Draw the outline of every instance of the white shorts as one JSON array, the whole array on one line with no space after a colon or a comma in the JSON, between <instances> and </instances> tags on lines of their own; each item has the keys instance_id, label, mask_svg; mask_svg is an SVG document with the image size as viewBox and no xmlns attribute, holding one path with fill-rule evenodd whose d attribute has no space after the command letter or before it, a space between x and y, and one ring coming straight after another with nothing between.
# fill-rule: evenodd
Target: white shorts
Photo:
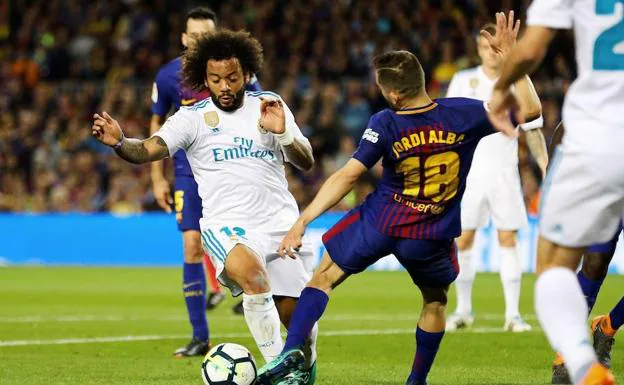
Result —
<instances>
[{"instance_id":1,"label":"white shorts","mask_svg":"<svg viewBox=\"0 0 624 385\"><path fill-rule=\"evenodd\" d=\"M565 145L560 145L555 153L542 190L540 213L540 235L558 245L570 247L582 247L609 241L617 229L619 222L624 215L624 147L618 151L608 151L590 154L583 152L567 150Z\"/></svg>"},{"instance_id":2,"label":"white shorts","mask_svg":"<svg viewBox=\"0 0 624 385\"><path fill-rule=\"evenodd\" d=\"M492 218L494 226L497 230L517 230L528 225L526 209L524 202L518 170L513 166L488 175L469 176L466 183L466 189L461 204L461 221L463 230L475 230L487 224L488 218Z\"/></svg>"},{"instance_id":3,"label":"white shorts","mask_svg":"<svg viewBox=\"0 0 624 385\"><path fill-rule=\"evenodd\" d=\"M276 251L286 232L268 232L224 226L203 227L201 232L203 248L210 258L216 270L216 274L220 282L231 290L232 296L239 296L242 292L241 287L228 277L224 268L225 260L232 249L239 243L244 245L251 249L265 266L267 270L273 295L299 298L301 292L312 276L308 267L314 266L314 256L310 247L302 246L296 259L287 258L281 258Z\"/></svg>"}]
</instances>

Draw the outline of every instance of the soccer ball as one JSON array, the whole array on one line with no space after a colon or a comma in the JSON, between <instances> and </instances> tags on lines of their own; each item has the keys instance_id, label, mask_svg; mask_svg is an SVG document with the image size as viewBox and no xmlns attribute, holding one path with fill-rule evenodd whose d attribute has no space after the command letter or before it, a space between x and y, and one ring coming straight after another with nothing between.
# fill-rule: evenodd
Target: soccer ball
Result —
<instances>
[{"instance_id":1,"label":"soccer ball","mask_svg":"<svg viewBox=\"0 0 624 385\"><path fill-rule=\"evenodd\" d=\"M216 346L209 351L205 357L201 368L201 372L203 380L206 385L250 385L254 383L257 374L257 370L255 361L248 349L241 345L230 343L223 343Z\"/></svg>"}]
</instances>

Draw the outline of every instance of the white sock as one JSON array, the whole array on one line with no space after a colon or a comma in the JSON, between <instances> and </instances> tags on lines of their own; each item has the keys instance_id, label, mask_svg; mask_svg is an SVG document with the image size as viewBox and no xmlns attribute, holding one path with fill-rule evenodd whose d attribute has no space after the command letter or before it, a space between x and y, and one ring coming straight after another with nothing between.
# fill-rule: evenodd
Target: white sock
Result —
<instances>
[{"instance_id":1,"label":"white sock","mask_svg":"<svg viewBox=\"0 0 624 385\"><path fill-rule=\"evenodd\" d=\"M543 272L536 282L535 295L536 312L541 325L547 336L550 343L554 350L559 352L565 359L565 364L570 374L574 384L579 383L589 367L597 361L593 348L588 335L586 323L588 308L576 276L571 270L561 267L554 267Z\"/></svg>"},{"instance_id":2,"label":"white sock","mask_svg":"<svg viewBox=\"0 0 624 385\"><path fill-rule=\"evenodd\" d=\"M317 358L316 345L318 333L318 323L315 324L303 348L304 353L306 361L306 368L310 368L315 362Z\"/></svg>"},{"instance_id":3,"label":"white sock","mask_svg":"<svg viewBox=\"0 0 624 385\"><path fill-rule=\"evenodd\" d=\"M280 319L271 292L254 295L249 295L243 294L243 299L244 317L251 333L258 347L266 362L270 361L276 357L281 353L283 346L283 342L280 327Z\"/></svg>"},{"instance_id":4,"label":"white sock","mask_svg":"<svg viewBox=\"0 0 624 385\"><path fill-rule=\"evenodd\" d=\"M456 280L457 304L456 312L464 315L472 313L472 287L475 279L476 271L473 262L472 249L467 249L465 250L458 250L458 261L460 269L460 272Z\"/></svg>"},{"instance_id":5,"label":"white sock","mask_svg":"<svg viewBox=\"0 0 624 385\"><path fill-rule=\"evenodd\" d=\"M505 303L505 316L507 320L520 315L519 310L519 303L521 287L521 281L522 269L519 256L516 247L500 247L501 258L500 269L500 277L503 287Z\"/></svg>"}]
</instances>

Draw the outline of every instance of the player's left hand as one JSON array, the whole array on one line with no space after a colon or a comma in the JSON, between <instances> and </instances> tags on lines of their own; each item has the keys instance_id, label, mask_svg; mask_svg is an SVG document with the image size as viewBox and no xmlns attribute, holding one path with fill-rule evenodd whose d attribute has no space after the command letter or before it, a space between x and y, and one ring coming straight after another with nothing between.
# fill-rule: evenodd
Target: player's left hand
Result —
<instances>
[{"instance_id":1,"label":"player's left hand","mask_svg":"<svg viewBox=\"0 0 624 385\"><path fill-rule=\"evenodd\" d=\"M284 237L279 246L277 250L278 254L283 258L287 256L295 260L297 254L299 250L302 245L302 239L305 232L305 227L303 223L298 220L291 228L288 232Z\"/></svg>"},{"instance_id":2,"label":"player's left hand","mask_svg":"<svg viewBox=\"0 0 624 385\"><path fill-rule=\"evenodd\" d=\"M518 135L517 131L514 126L509 115L509 110L514 108L518 105L516 99L510 89L504 90L494 89L492 96L488 104L488 117L494 128L510 137L517 137Z\"/></svg>"},{"instance_id":3,"label":"player's left hand","mask_svg":"<svg viewBox=\"0 0 624 385\"><path fill-rule=\"evenodd\" d=\"M258 121L259 129L270 132L274 134L281 134L285 132L285 113L283 103L280 99L267 99L261 98L261 104L260 109L261 115Z\"/></svg>"}]
</instances>

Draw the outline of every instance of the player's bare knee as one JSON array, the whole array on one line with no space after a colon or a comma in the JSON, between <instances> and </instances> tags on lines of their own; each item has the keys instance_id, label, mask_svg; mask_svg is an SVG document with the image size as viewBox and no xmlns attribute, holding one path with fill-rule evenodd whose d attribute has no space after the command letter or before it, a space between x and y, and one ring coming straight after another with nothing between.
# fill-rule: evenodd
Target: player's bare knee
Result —
<instances>
[{"instance_id":1,"label":"player's bare knee","mask_svg":"<svg viewBox=\"0 0 624 385\"><path fill-rule=\"evenodd\" d=\"M456 239L456 244L458 249L463 251L464 250L470 249L472 246L474 241L475 233L472 229L468 231L464 231L459 238Z\"/></svg>"},{"instance_id":2,"label":"player's bare knee","mask_svg":"<svg viewBox=\"0 0 624 385\"><path fill-rule=\"evenodd\" d=\"M239 283L244 293L250 295L260 294L269 292L271 290L268 278L267 272L261 269L249 269Z\"/></svg>"},{"instance_id":3,"label":"player's bare knee","mask_svg":"<svg viewBox=\"0 0 624 385\"><path fill-rule=\"evenodd\" d=\"M318 289L328 293L331 291L333 283L331 278L327 271L322 271L316 270L312 277L306 286Z\"/></svg>"},{"instance_id":4,"label":"player's bare knee","mask_svg":"<svg viewBox=\"0 0 624 385\"><path fill-rule=\"evenodd\" d=\"M436 307L440 306L445 307L447 303L448 299L448 287L426 287L420 286L420 288L423 298L424 307L427 308L430 304L432 307Z\"/></svg>"},{"instance_id":5,"label":"player's bare knee","mask_svg":"<svg viewBox=\"0 0 624 385\"><path fill-rule=\"evenodd\" d=\"M512 248L516 246L516 232L514 231L500 231L499 230L498 235L499 244L501 247Z\"/></svg>"},{"instance_id":6,"label":"player's bare knee","mask_svg":"<svg viewBox=\"0 0 624 385\"><path fill-rule=\"evenodd\" d=\"M608 268L611 257L609 254L601 253L586 253L583 257L582 271L585 276L590 279L595 281L602 280L605 278L608 272Z\"/></svg>"},{"instance_id":7,"label":"player's bare knee","mask_svg":"<svg viewBox=\"0 0 624 385\"><path fill-rule=\"evenodd\" d=\"M202 248L200 234L196 230L191 232L185 232L183 236L183 245L184 263L202 263L204 253Z\"/></svg>"}]
</instances>

